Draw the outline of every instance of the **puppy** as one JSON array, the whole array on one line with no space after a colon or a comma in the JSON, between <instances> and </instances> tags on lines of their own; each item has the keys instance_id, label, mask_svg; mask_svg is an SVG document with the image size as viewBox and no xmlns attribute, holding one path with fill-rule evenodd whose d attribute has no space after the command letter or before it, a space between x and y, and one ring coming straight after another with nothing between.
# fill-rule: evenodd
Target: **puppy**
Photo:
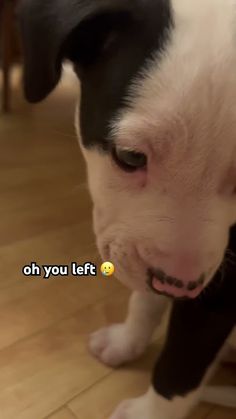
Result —
<instances>
[{"instance_id":1,"label":"puppy","mask_svg":"<svg viewBox=\"0 0 236 419\"><path fill-rule=\"evenodd\" d=\"M49 1L23 0L19 12L25 62L24 86L26 98L33 103L43 99L55 88L61 77L63 60L70 60L81 83L81 97L76 113L76 125L79 139L87 165L89 186L94 205L93 216L97 244L103 260L110 260L115 264L117 277L134 291L131 299L127 322L98 331L90 339L90 349L94 355L107 365L116 366L140 356L147 346L154 329L159 323L168 298L173 299L169 328L164 347L154 369L149 391L140 398L122 403L110 419L182 419L187 415L198 399L201 389L226 341L235 328L236 314L236 265L227 263L228 255L236 251L236 130L236 0L53 0Z\"/></svg>"}]
</instances>

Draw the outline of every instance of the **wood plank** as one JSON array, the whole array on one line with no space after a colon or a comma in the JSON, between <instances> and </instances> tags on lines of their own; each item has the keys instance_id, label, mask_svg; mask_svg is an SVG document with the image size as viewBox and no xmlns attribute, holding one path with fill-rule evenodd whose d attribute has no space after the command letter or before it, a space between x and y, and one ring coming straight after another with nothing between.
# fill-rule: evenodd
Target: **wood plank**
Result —
<instances>
[{"instance_id":1,"label":"wood plank","mask_svg":"<svg viewBox=\"0 0 236 419\"><path fill-rule=\"evenodd\" d=\"M16 259L12 261L13 265L13 271L10 286L7 274L6 267L1 276L5 281L1 280L0 307L0 348L5 347L38 331L48 327L53 324L79 310L97 302L99 300L109 296L112 297L121 291L128 294L124 287L114 278L107 279L102 276L99 270L100 260L97 254L91 252L89 242L83 251L77 253L79 247L73 239L70 240L69 252L64 249L68 242L70 237L77 231L63 230L62 236L58 233L50 237L45 242L45 239L37 241L37 245L31 247L32 254L23 251L31 248L28 243L20 243L19 247L21 251L15 253ZM79 263L90 261L98 265L98 277L76 277L72 276L64 277L56 277L46 280L42 278L25 278L21 273L21 269L23 265L33 260L39 264L66 264L70 265L71 261L75 261ZM10 267L10 257L6 266ZM78 231L83 231L78 226ZM49 249L53 250L47 254ZM80 257L76 257L78 253Z\"/></svg>"},{"instance_id":2,"label":"wood plank","mask_svg":"<svg viewBox=\"0 0 236 419\"><path fill-rule=\"evenodd\" d=\"M75 193L68 199L61 200L60 197L57 202L50 202L42 206L37 207L33 210L29 207L22 212L13 211L14 213L8 211L2 214L1 214L0 237L0 245L10 244L17 241L40 235L49 231L54 231L62 226L75 225L78 221L78 215L82 210L90 212L90 203L85 200L79 201ZM9 216L12 222L9 225Z\"/></svg>"},{"instance_id":3,"label":"wood plank","mask_svg":"<svg viewBox=\"0 0 236 419\"><path fill-rule=\"evenodd\" d=\"M70 318L61 322L29 339L20 342L0 351L0 395L1 417L5 419L22 419L43 418L63 406L72 398L108 374L110 369L102 365L90 356L87 349L87 335L99 326L108 322L111 312L115 312L117 320L124 316L119 307L125 307L126 296L117 294L114 300L110 298L105 302L93 305Z\"/></svg>"},{"instance_id":4,"label":"wood plank","mask_svg":"<svg viewBox=\"0 0 236 419\"><path fill-rule=\"evenodd\" d=\"M63 408L54 413L46 418L44 419L76 419L75 415L71 412L71 410L66 407L63 407Z\"/></svg>"},{"instance_id":5,"label":"wood plank","mask_svg":"<svg viewBox=\"0 0 236 419\"><path fill-rule=\"evenodd\" d=\"M14 283L30 281L22 275L22 267L32 261L42 264L67 264L74 260L84 262L88 259L95 260L98 256L95 245L95 240L92 236L92 229L91 220L69 226L58 228L54 231L50 231L36 237L19 241L14 244L14 252L12 245L0 246L0 290Z\"/></svg>"},{"instance_id":6,"label":"wood plank","mask_svg":"<svg viewBox=\"0 0 236 419\"><path fill-rule=\"evenodd\" d=\"M48 327L85 307L92 305L106 296L111 298L114 293L110 290L117 288L110 282L109 283L93 282L97 280L91 280L83 279L79 282L78 280L67 280L66 286L62 281L58 283L52 282L45 282L43 287L32 289L22 298L2 306L0 310L0 326L1 330L0 339L0 349L4 348L41 330ZM115 296L119 292L116 289Z\"/></svg>"},{"instance_id":7,"label":"wood plank","mask_svg":"<svg viewBox=\"0 0 236 419\"><path fill-rule=\"evenodd\" d=\"M86 418L93 419L108 419L109 416L115 408L122 400L137 397L145 392L148 386L150 381L151 368L155 361L160 348L157 344L153 344L142 359L136 362L115 371L100 381L68 403L69 408L71 409L78 419L82 419Z\"/></svg>"}]
</instances>

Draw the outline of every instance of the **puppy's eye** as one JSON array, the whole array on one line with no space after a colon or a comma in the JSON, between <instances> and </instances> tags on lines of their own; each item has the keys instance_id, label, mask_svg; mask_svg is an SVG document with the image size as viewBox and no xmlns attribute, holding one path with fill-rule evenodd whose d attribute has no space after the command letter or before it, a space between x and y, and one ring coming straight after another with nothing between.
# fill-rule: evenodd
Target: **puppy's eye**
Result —
<instances>
[{"instance_id":1,"label":"puppy's eye","mask_svg":"<svg viewBox=\"0 0 236 419\"><path fill-rule=\"evenodd\" d=\"M118 166L122 169L128 172L133 172L139 170L137 169L142 169L146 168L147 164L147 158L145 154L127 149L123 149L113 148L112 153L112 155L113 159Z\"/></svg>"}]
</instances>

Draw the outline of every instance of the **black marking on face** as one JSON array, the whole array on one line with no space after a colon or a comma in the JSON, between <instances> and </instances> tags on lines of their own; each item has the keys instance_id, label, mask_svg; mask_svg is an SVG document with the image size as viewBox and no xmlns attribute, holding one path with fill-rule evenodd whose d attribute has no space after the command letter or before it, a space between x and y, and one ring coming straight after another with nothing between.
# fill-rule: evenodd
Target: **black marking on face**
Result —
<instances>
[{"instance_id":1,"label":"black marking on face","mask_svg":"<svg viewBox=\"0 0 236 419\"><path fill-rule=\"evenodd\" d=\"M173 285L175 283L175 279L171 277L169 277L166 279L168 284L171 285Z\"/></svg>"},{"instance_id":2,"label":"black marking on face","mask_svg":"<svg viewBox=\"0 0 236 419\"><path fill-rule=\"evenodd\" d=\"M152 281L153 277L156 277L162 284L166 283L170 285L173 285L179 289L184 288L184 282L181 280L177 278L170 276L168 276L165 272L160 269L156 269L150 268L148 270L147 277L148 277L147 281L149 286L153 289L152 285ZM198 280L189 282L187 286L187 289L191 291L192 290L196 289L199 285L203 285L205 281L205 274L202 274Z\"/></svg>"},{"instance_id":3,"label":"black marking on face","mask_svg":"<svg viewBox=\"0 0 236 419\"><path fill-rule=\"evenodd\" d=\"M191 291L191 290L195 290L198 286L198 285L197 281L193 281L189 282L189 283L187 287L187 289Z\"/></svg>"},{"instance_id":4,"label":"black marking on face","mask_svg":"<svg viewBox=\"0 0 236 419\"><path fill-rule=\"evenodd\" d=\"M147 273L148 279L148 280L154 278L152 277L156 277L163 283L165 283L167 279L167 277L165 273L161 269L155 268L149 268Z\"/></svg>"},{"instance_id":5,"label":"black marking on face","mask_svg":"<svg viewBox=\"0 0 236 419\"><path fill-rule=\"evenodd\" d=\"M170 0L67 0L52 0L46 3L39 0L21 0L20 21L22 33L25 68L24 83L26 96L30 102L40 101L54 89L60 78L62 60L67 59L72 60L76 72L81 81L82 93L80 113L80 125L83 143L85 147L98 146L104 150L108 150L109 124L112 119L125 104L125 99L132 81L141 71L148 59L162 50L167 42L173 22Z\"/></svg>"},{"instance_id":6,"label":"black marking on face","mask_svg":"<svg viewBox=\"0 0 236 419\"><path fill-rule=\"evenodd\" d=\"M198 280L197 281L193 281L189 282L188 286L188 290L191 290L189 291L196 289L199 285L203 285L205 281L206 277L205 274L202 274Z\"/></svg>"},{"instance_id":7,"label":"black marking on face","mask_svg":"<svg viewBox=\"0 0 236 419\"><path fill-rule=\"evenodd\" d=\"M167 283L171 285L175 284L177 287L176 282L183 284L182 281L178 280L175 278L166 275L162 270L158 269L149 268L147 274L147 280L146 282L150 290L159 295L162 295L177 300L185 300L190 298L188 297L174 297L170 294L166 292L160 292L156 289L153 286L153 277L156 277L163 284ZM180 288L184 286L182 285Z\"/></svg>"},{"instance_id":8,"label":"black marking on face","mask_svg":"<svg viewBox=\"0 0 236 419\"><path fill-rule=\"evenodd\" d=\"M184 286L183 282L182 281L177 279L174 283L174 285L178 288L183 288Z\"/></svg>"}]
</instances>

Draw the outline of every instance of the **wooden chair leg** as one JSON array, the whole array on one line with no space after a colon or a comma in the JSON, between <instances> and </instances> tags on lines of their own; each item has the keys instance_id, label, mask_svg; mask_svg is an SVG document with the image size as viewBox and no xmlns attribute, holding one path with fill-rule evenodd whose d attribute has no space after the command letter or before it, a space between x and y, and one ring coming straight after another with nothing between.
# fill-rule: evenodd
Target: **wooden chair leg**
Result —
<instances>
[{"instance_id":1,"label":"wooden chair leg","mask_svg":"<svg viewBox=\"0 0 236 419\"><path fill-rule=\"evenodd\" d=\"M10 109L10 80L11 58L11 39L12 17L12 6L10 1L5 1L3 5L2 16L2 56L3 85L2 106L3 112L8 112Z\"/></svg>"}]
</instances>

